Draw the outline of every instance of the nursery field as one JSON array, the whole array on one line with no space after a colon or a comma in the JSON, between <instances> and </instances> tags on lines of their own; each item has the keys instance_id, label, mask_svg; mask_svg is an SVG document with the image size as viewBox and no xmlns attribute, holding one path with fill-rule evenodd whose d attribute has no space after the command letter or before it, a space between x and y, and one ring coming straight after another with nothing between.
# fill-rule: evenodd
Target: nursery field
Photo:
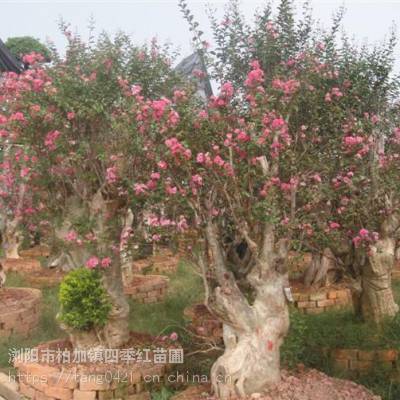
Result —
<instances>
[{"instance_id":1,"label":"nursery field","mask_svg":"<svg viewBox=\"0 0 400 400\"><path fill-rule=\"evenodd\" d=\"M400 317L382 325L379 329L372 325L368 326L355 316L350 310L330 311L316 315L301 314L291 306L291 325L288 336L282 348L282 364L285 369L294 370L306 368L315 368L335 377L351 379L364 385L377 394L381 395L383 400L397 400L400 395L400 371L396 370L400 366L397 358L391 362L395 368L390 368L387 363L377 361L361 374L355 370L346 369L341 365L333 362L327 350L348 349L350 353L356 351L368 353L390 349L400 353ZM185 351L185 363L178 370L190 375L208 375L211 365L222 351L218 350L208 351L208 347L201 344L198 337L188 329L188 320L184 315L184 309L193 304L201 303L204 297L202 280L193 273L191 266L182 261L179 265L177 272L169 275L170 281L168 293L163 302L151 304L142 304L130 300L129 326L132 331L161 336L176 332ZM0 371L8 374L15 372L9 362L9 349L31 348L40 343L64 337L65 333L59 327L56 318L59 309L58 298L58 286L43 288L43 306L40 324L26 339L16 336L0 341ZM161 387L151 388L152 400L167 400L172 396L185 388L186 384L172 384ZM26 287L27 283L19 273L9 273L7 287ZM394 282L393 287L397 302L400 301L400 282Z\"/></svg>"}]
</instances>

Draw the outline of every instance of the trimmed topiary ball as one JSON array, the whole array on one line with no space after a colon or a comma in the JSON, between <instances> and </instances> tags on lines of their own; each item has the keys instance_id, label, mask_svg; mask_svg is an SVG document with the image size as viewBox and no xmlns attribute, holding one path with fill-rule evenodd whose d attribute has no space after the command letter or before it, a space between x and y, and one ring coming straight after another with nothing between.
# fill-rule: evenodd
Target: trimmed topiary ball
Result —
<instances>
[{"instance_id":1,"label":"trimmed topiary ball","mask_svg":"<svg viewBox=\"0 0 400 400\"><path fill-rule=\"evenodd\" d=\"M84 268L80 268L70 272L61 283L59 293L59 299L61 310L59 314L59 318L66 326L79 330L89 330L96 327L101 327L106 324L111 308L111 304L107 293L101 282L101 274L97 271Z\"/></svg>"}]
</instances>

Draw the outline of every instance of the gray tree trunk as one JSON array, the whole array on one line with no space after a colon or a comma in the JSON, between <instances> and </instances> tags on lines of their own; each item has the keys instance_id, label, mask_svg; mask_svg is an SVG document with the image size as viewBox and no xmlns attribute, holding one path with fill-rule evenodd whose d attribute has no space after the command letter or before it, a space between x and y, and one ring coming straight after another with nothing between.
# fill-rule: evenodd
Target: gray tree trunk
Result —
<instances>
[{"instance_id":1,"label":"gray tree trunk","mask_svg":"<svg viewBox=\"0 0 400 400\"><path fill-rule=\"evenodd\" d=\"M214 391L217 397L224 400L234 397L241 397L259 392L269 384L274 384L280 381L280 347L289 327L289 314L284 289L288 284L287 272L283 270L287 253L287 243L282 241L275 243L273 231L270 227L266 227L262 249L259 253L255 248L256 262L254 268L246 278L254 289L256 298L252 304L248 301L239 288L231 272L226 268L224 255L221 249L216 228L209 222L206 231L207 242L211 250L211 254L219 286L215 289L213 309L218 316L223 320L223 337L225 345L224 354L218 358L211 370L211 380Z\"/></svg>"}]
</instances>

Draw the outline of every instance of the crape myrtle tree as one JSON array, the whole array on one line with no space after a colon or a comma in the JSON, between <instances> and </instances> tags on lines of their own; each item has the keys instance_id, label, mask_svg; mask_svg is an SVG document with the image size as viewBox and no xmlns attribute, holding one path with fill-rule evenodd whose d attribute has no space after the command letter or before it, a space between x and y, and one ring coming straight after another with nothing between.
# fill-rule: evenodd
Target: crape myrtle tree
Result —
<instances>
[{"instance_id":1,"label":"crape myrtle tree","mask_svg":"<svg viewBox=\"0 0 400 400\"><path fill-rule=\"evenodd\" d=\"M390 157L391 163L380 163L379 159L386 151L393 152L396 141L392 140L396 127L391 109L394 99L398 98L399 80L393 73L393 51L396 44L395 32L391 32L387 40L379 45L358 47L345 36L338 37L343 13L342 9L334 16L331 28L327 31L318 28L312 16L308 2L304 7L302 16L297 22L292 0L281 0L275 14L270 4L256 14L254 25L247 24L240 12L237 0L228 4L222 22L217 21L215 12L210 14L214 40L210 49L185 2L181 0L181 7L193 33L194 41L208 66L212 77L220 82L230 81L237 90L236 102L243 98L244 84L252 61L257 59L266 76L262 85L267 92L278 90L289 93L301 81L307 82L308 88L293 101L287 122L290 133L300 131L305 142L304 149L288 162L286 168L292 168L293 163L308 165L308 176L296 176L301 185L310 185L312 181L319 184L302 199L298 192L292 201L303 206L296 212L298 232L293 241L294 248L303 248L313 253L313 260L304 277L307 285L319 285L331 282L330 272L341 270L356 279L357 297L361 299L360 308L365 318L376 322L387 316L393 316L397 310L391 291L390 273L394 260L391 249L386 251L385 266L373 267L369 245L359 246L360 232L375 232L374 237L386 236L386 218L395 218L398 198L395 181L385 168L393 168L392 173L397 173L396 156ZM392 228L391 241L396 242L397 230ZM340 222L345 217L346 225Z\"/></svg>"},{"instance_id":2,"label":"crape myrtle tree","mask_svg":"<svg viewBox=\"0 0 400 400\"><path fill-rule=\"evenodd\" d=\"M135 226L144 216L147 198L141 196L143 177L148 177L147 187L155 185L157 175L151 175L152 139L145 135L135 114L131 112L131 102L142 93L147 96L146 115L155 128L161 123L172 128L177 122L175 113L169 111L170 103L162 95L172 95L179 78L172 72L167 48L160 47L154 40L148 47L135 47L124 34L117 35L113 41L105 34L89 46L65 30L68 43L65 59L53 54L53 66L43 67L34 56L30 69L18 76L13 74L7 75L1 86L2 108L0 115L2 139L14 149L21 148L30 158L20 167L11 159L11 168L17 170L13 175L29 180L29 197L32 203L29 214L24 203L22 213L33 229L46 230L48 235L54 228L56 245L69 253L80 253L75 259L80 266L103 271L103 283L107 291L112 307L107 323L100 331L70 332L74 347L87 348L102 346L117 348L128 340L128 304L123 294L120 266L120 248L135 232ZM14 214L20 214L18 201L7 204L16 208ZM130 225L126 220L129 214Z\"/></svg>"}]
</instances>

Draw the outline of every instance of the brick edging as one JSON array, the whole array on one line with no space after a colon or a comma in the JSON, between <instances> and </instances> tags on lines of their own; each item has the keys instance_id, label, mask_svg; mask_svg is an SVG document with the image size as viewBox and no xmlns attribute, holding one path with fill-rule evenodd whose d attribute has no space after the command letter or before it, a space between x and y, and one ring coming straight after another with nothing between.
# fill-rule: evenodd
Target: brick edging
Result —
<instances>
[{"instance_id":1,"label":"brick edging","mask_svg":"<svg viewBox=\"0 0 400 400\"><path fill-rule=\"evenodd\" d=\"M348 307L352 307L352 299L351 290L348 288L336 289L338 288L325 288L319 291L309 293L295 292L293 293L294 305L301 312L308 314L316 314L333 309L339 309Z\"/></svg>"},{"instance_id":2,"label":"brick edging","mask_svg":"<svg viewBox=\"0 0 400 400\"><path fill-rule=\"evenodd\" d=\"M38 325L40 320L41 310L42 294L40 290L31 288L4 288L0 290L12 289L14 291L26 292L29 296L22 299L18 308L5 313L0 314L0 338L6 338L12 335L20 335L24 337L28 336Z\"/></svg>"}]
</instances>

